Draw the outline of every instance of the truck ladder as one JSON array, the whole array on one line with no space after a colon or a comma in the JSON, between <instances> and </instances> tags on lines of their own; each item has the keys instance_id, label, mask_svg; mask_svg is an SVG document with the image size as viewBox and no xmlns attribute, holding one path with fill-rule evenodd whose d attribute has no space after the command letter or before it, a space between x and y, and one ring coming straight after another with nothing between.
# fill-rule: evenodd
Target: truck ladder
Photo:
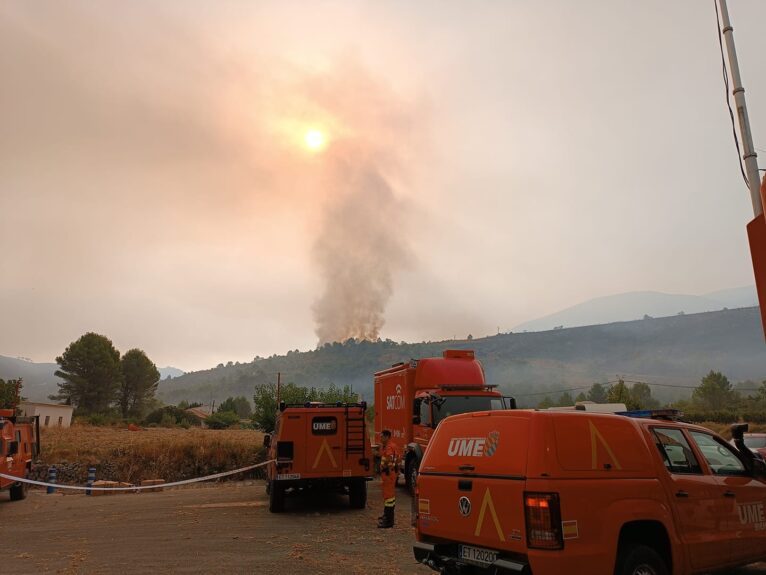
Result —
<instances>
[{"instance_id":1,"label":"truck ladder","mask_svg":"<svg viewBox=\"0 0 766 575\"><path fill-rule=\"evenodd\" d=\"M361 417L353 417L354 413L349 413L349 409L347 405L345 414L346 422L345 430L346 440L346 454L360 454L364 455L366 442L366 429L365 412L361 409Z\"/></svg>"}]
</instances>

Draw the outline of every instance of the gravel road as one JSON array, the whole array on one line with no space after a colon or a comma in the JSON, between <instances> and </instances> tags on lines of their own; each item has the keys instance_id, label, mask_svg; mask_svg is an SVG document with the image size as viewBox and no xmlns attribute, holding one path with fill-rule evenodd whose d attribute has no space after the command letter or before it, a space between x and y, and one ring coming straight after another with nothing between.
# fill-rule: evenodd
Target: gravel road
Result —
<instances>
[{"instance_id":1,"label":"gravel road","mask_svg":"<svg viewBox=\"0 0 766 575\"><path fill-rule=\"evenodd\" d=\"M66 575L131 574L277 574L310 573L314 575L331 574L400 574L427 575L433 572L415 563L411 553L412 531L409 525L409 499L400 489L397 527L391 530L378 530L375 525L379 510L380 491L377 482L370 483L368 510L350 510L345 497L327 496L318 501L307 498L288 502L287 513L276 515L269 513L263 482L226 483L155 493L98 496L47 494L33 490L26 501L10 503L6 494L0 494L0 540L4 552L0 564L0 572L18 575L52 573ZM766 563L737 571L737 575L766 575Z\"/></svg>"}]
</instances>

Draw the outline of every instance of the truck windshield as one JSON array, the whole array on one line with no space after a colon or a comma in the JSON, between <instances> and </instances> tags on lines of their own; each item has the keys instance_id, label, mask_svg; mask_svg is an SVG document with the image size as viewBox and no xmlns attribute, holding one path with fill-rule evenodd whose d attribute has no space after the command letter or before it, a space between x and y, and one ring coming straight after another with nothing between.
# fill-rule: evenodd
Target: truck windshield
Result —
<instances>
[{"instance_id":1,"label":"truck windshield","mask_svg":"<svg viewBox=\"0 0 766 575\"><path fill-rule=\"evenodd\" d=\"M503 409L502 399L497 397L487 396L450 396L443 397L441 402L435 402L433 406L433 423L435 427L441 420L449 416L463 413Z\"/></svg>"}]
</instances>

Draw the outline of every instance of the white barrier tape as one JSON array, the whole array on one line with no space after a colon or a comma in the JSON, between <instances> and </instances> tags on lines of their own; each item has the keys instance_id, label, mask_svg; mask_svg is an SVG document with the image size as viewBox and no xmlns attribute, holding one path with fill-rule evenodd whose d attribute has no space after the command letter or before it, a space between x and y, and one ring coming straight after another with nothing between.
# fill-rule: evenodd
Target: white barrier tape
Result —
<instances>
[{"instance_id":1,"label":"white barrier tape","mask_svg":"<svg viewBox=\"0 0 766 575\"><path fill-rule=\"evenodd\" d=\"M171 487L215 479L244 472L261 467L273 462L275 460L270 460L264 462L230 471L224 472L202 477L185 480L169 483L165 483L153 485L125 487L99 487L77 486L54 483L43 482L21 477L0 473L0 477L18 482L47 487L53 487L59 489L86 490L95 491L134 491L148 489L153 489Z\"/></svg>"}]
</instances>

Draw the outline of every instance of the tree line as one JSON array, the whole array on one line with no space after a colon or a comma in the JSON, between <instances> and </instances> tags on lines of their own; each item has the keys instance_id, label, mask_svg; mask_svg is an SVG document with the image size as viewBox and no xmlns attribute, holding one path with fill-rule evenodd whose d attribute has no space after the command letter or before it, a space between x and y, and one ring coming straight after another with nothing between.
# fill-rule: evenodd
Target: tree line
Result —
<instances>
[{"instance_id":1,"label":"tree line","mask_svg":"<svg viewBox=\"0 0 766 575\"><path fill-rule=\"evenodd\" d=\"M662 403L652 396L651 385L641 382L629 385L623 379L612 385L599 383L595 383L585 392L581 392L574 398L569 391L563 393L555 400L551 394L547 395L536 406L542 409L552 407L572 405L582 401L591 401L597 403L624 403L628 410L654 409L664 407L679 409L684 413L687 419L694 421L711 421L726 423L742 419L760 423L766 422L766 380L758 384L748 381L736 386L720 371L711 370L708 374L701 378L700 386L693 388L690 398L672 402Z\"/></svg>"},{"instance_id":2,"label":"tree line","mask_svg":"<svg viewBox=\"0 0 766 575\"><path fill-rule=\"evenodd\" d=\"M339 402L349 403L358 401L358 396L349 385L340 387L333 384L326 388L306 387L299 386L293 383L287 383L280 386L278 395L277 385L272 382L255 386L253 423L257 428L267 432L273 431L279 402L283 401L287 404L304 404L308 402L334 403Z\"/></svg>"},{"instance_id":3,"label":"tree line","mask_svg":"<svg viewBox=\"0 0 766 575\"><path fill-rule=\"evenodd\" d=\"M562 393L555 401L550 395L546 395L537 405L540 410L552 407L571 406L579 402L589 401L595 403L624 403L629 410L654 409L660 407L660 402L652 396L651 388L648 384L640 382L629 385L623 380L611 385L599 383L594 383L587 392L581 392L574 398L569 391Z\"/></svg>"}]
</instances>

